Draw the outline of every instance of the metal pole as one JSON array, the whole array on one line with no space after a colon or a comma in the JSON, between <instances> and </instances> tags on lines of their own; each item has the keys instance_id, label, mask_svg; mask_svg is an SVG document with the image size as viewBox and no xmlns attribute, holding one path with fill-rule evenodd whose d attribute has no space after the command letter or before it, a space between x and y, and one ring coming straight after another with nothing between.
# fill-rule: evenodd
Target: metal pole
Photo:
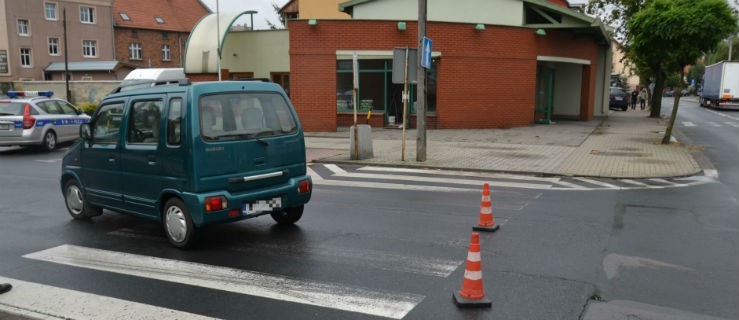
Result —
<instances>
[{"instance_id":1,"label":"metal pole","mask_svg":"<svg viewBox=\"0 0 739 320\"><path fill-rule=\"evenodd\" d=\"M253 13L251 13L250 16L250 30L252 31L254 30L253 19Z\"/></svg>"},{"instance_id":2,"label":"metal pole","mask_svg":"<svg viewBox=\"0 0 739 320\"><path fill-rule=\"evenodd\" d=\"M65 72L64 72L66 91L66 100L71 102L71 93L69 85L69 80L68 57L68 50L67 31L66 8L63 8L63 25L64 47L64 54Z\"/></svg>"},{"instance_id":3,"label":"metal pole","mask_svg":"<svg viewBox=\"0 0 739 320\"><path fill-rule=\"evenodd\" d=\"M409 50L410 49L406 48L405 59L405 70L404 74L405 80L404 79L403 102L403 110L402 117L403 115L402 128L402 153L401 160L405 162L405 155L406 133L406 127L407 107L409 98L408 87L408 62Z\"/></svg>"},{"instance_id":4,"label":"metal pole","mask_svg":"<svg viewBox=\"0 0 739 320\"><path fill-rule=\"evenodd\" d=\"M221 56L220 39L221 35L220 34L220 21L219 4L219 0L216 0L216 4L217 8L216 12L217 26L217 52L218 58L217 65L218 81L222 81L221 68Z\"/></svg>"},{"instance_id":5,"label":"metal pole","mask_svg":"<svg viewBox=\"0 0 739 320\"><path fill-rule=\"evenodd\" d=\"M353 131L354 135L353 140L353 160L359 160L358 135L357 113L359 101L358 92L358 79L359 75L358 64L358 57L357 52L353 52L353 57L353 105L354 120Z\"/></svg>"},{"instance_id":6,"label":"metal pole","mask_svg":"<svg viewBox=\"0 0 739 320\"><path fill-rule=\"evenodd\" d=\"M728 57L727 61L732 61L732 57L733 41L734 36L733 35L729 37L729 43Z\"/></svg>"},{"instance_id":7,"label":"metal pole","mask_svg":"<svg viewBox=\"0 0 739 320\"><path fill-rule=\"evenodd\" d=\"M426 72L425 68L420 65L423 60L423 40L426 35L427 0L419 0L418 27L418 57L417 88L417 101L416 99L417 107L416 111L417 123L416 159L419 162L426 161L426 130L425 126L426 108L426 91L425 84Z\"/></svg>"}]
</instances>

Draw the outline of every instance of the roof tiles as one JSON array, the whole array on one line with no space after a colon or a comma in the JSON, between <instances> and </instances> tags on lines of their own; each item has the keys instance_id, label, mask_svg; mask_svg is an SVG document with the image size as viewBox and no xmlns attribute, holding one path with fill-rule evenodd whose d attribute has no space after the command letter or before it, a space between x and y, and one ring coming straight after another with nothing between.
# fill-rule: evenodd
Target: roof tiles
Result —
<instances>
[{"instance_id":1,"label":"roof tiles","mask_svg":"<svg viewBox=\"0 0 739 320\"><path fill-rule=\"evenodd\" d=\"M186 32L190 32L199 19L211 12L200 0L115 0L113 3L113 14L116 27L123 27L173 31ZM165 23L158 23L155 19L159 16ZM125 20L121 17L121 13L125 13L129 20Z\"/></svg>"}]
</instances>

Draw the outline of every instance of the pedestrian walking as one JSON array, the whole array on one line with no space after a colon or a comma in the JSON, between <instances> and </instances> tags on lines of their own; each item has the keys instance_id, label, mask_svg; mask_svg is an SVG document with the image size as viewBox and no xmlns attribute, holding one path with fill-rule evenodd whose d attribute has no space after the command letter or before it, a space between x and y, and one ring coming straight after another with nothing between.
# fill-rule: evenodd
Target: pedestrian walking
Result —
<instances>
[{"instance_id":1,"label":"pedestrian walking","mask_svg":"<svg viewBox=\"0 0 739 320\"><path fill-rule=\"evenodd\" d=\"M639 94L639 98L640 106L641 110L645 110L646 105L646 101L648 97L648 95L646 89L647 88L642 88L642 89Z\"/></svg>"},{"instance_id":2,"label":"pedestrian walking","mask_svg":"<svg viewBox=\"0 0 739 320\"><path fill-rule=\"evenodd\" d=\"M634 110L635 110L639 94L636 89L634 89L631 94L631 109Z\"/></svg>"},{"instance_id":3,"label":"pedestrian walking","mask_svg":"<svg viewBox=\"0 0 739 320\"><path fill-rule=\"evenodd\" d=\"M3 283L1 284L0 285L0 294L6 293L12 289L12 285L8 283Z\"/></svg>"}]
</instances>

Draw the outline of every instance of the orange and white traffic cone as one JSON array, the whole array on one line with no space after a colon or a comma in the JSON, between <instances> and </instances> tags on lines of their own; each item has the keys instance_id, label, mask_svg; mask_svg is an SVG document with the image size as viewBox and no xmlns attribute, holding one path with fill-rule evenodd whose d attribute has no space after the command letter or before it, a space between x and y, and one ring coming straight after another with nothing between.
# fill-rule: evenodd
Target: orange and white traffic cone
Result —
<instances>
[{"instance_id":1,"label":"orange and white traffic cone","mask_svg":"<svg viewBox=\"0 0 739 320\"><path fill-rule=\"evenodd\" d=\"M490 232L494 232L498 230L501 226L495 224L494 220L494 216L492 210L492 206L489 185L488 183L485 183L483 188L481 206L480 212L479 221L477 226L473 226L473 230L478 231Z\"/></svg>"},{"instance_id":2,"label":"orange and white traffic cone","mask_svg":"<svg viewBox=\"0 0 739 320\"><path fill-rule=\"evenodd\" d=\"M453 300L458 307L491 307L492 304L490 300L485 298L482 278L481 259L479 237L479 233L473 231L467 258L465 271L461 291L453 291Z\"/></svg>"}]
</instances>

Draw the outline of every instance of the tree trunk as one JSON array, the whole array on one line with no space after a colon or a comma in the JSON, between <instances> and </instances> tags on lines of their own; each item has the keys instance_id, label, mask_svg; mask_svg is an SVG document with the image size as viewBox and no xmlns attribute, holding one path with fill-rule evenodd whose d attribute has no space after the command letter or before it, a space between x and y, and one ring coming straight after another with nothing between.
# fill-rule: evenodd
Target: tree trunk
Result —
<instances>
[{"instance_id":1,"label":"tree trunk","mask_svg":"<svg viewBox=\"0 0 739 320\"><path fill-rule=\"evenodd\" d=\"M650 118L659 118L661 111L662 93L664 89L664 84L666 81L666 73L663 71L657 71L655 77L655 86L652 95L650 110Z\"/></svg>"},{"instance_id":2,"label":"tree trunk","mask_svg":"<svg viewBox=\"0 0 739 320\"><path fill-rule=\"evenodd\" d=\"M684 65L680 70L680 79L678 88L674 92L674 101L670 119L669 120L668 125L665 131L665 134L660 144L669 144L671 139L671 135L674 125L677 116L679 103L682 93L683 88L685 87L683 81L684 75L683 71L684 69Z\"/></svg>"}]
</instances>

